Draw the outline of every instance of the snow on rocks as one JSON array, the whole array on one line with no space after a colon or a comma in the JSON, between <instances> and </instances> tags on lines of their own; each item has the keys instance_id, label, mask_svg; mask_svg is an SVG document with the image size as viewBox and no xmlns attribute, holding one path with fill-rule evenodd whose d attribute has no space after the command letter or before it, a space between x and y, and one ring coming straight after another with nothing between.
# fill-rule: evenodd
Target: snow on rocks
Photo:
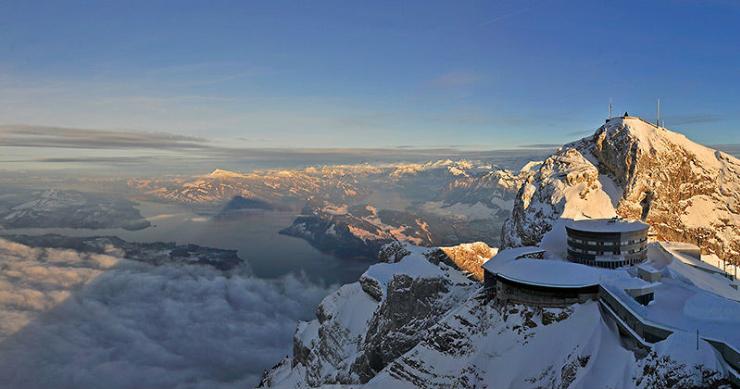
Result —
<instances>
[{"instance_id":1,"label":"snow on rocks","mask_svg":"<svg viewBox=\"0 0 740 389\"><path fill-rule=\"evenodd\" d=\"M674 267L693 268L680 261L664 261L657 257L648 265L663 269L664 276L659 283L649 283L634 277L633 270L596 269L551 258L536 260L515 258L528 253L543 251L537 247L523 247L504 250L485 265L497 268L513 266L520 276L539 279L544 283L592 284L598 282L620 297L632 310L653 323L671 328L675 333L655 346L637 350L625 343L611 317L602 315L597 300L561 308L544 308L484 298L476 293L481 286L437 258L441 251L405 245L392 250L405 256L397 262L372 265L358 283L348 285L323 302L314 321L299 325L293 360L287 359L265 375L262 386L298 388L342 384L366 388L462 387L533 388L600 388L605 381L616 388L650 388L670 381L672 387L684 388L728 385L728 370L712 347L702 340L698 351L690 348L695 346L695 339L690 337L692 325L700 325L702 335L735 342L732 326L738 321L734 302L695 287L692 282L696 277L675 271ZM636 287L656 288L655 301L645 307L635 301L623 290ZM453 254L477 252L475 245L462 245L451 250Z\"/></svg>"},{"instance_id":2,"label":"snow on rocks","mask_svg":"<svg viewBox=\"0 0 740 389\"><path fill-rule=\"evenodd\" d=\"M360 277L360 283L369 283L373 285L372 289L383 291L387 290L391 281L398 276L407 276L416 279L422 279L445 278L454 283L466 283L469 281L458 272L449 272L430 262L423 254L429 250L413 246L407 246L412 248L411 254L407 256L397 263L381 263L370 266L368 270Z\"/></svg>"},{"instance_id":3,"label":"snow on rocks","mask_svg":"<svg viewBox=\"0 0 740 389\"><path fill-rule=\"evenodd\" d=\"M398 387L450 387L473 388L478 387L513 388L556 387L583 388L601 387L605 381L617 387L627 386L632 377L625 373L634 361L633 354L620 346L618 334L602 321L597 304L593 302L564 309L535 309L521 305L501 305L493 301L487 304L471 299L445 317L443 321L430 330L431 336L391 364L367 384L369 388Z\"/></svg>"},{"instance_id":4,"label":"snow on rocks","mask_svg":"<svg viewBox=\"0 0 740 389\"><path fill-rule=\"evenodd\" d=\"M426 259L427 249L407 245L408 255L396 263L382 263L371 266L359 281L342 287L323 301L317 310L317 320L300 324L294 338L294 355L292 360L282 362L264 376L260 386L294 387L358 383L366 382L391 361L416 345L427 334L427 329L435 324L451 309L457 306L477 290L479 285L445 263L433 264Z\"/></svg>"},{"instance_id":5,"label":"snow on rocks","mask_svg":"<svg viewBox=\"0 0 740 389\"><path fill-rule=\"evenodd\" d=\"M511 217L505 224L502 236L503 246L538 245L551 230L554 235L561 236L559 219L607 218L618 215L625 218L638 219L645 215L658 239L690 242L700 245L704 252L729 260L740 261L740 177L740 162L737 158L692 142L682 135L650 124L638 118L612 118L592 136L564 146L542 164L537 172L528 179L519 190Z\"/></svg>"}]
</instances>

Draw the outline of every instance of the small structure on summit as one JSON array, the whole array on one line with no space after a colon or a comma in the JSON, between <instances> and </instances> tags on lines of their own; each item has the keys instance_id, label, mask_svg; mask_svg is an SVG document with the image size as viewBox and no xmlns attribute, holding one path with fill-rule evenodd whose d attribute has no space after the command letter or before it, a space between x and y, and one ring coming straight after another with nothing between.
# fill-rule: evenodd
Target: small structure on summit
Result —
<instances>
[{"instance_id":1,"label":"small structure on summit","mask_svg":"<svg viewBox=\"0 0 740 389\"><path fill-rule=\"evenodd\" d=\"M592 219L573 221L565 225L567 233L567 260L591 266L613 269L642 262L647 259L647 245L649 225L640 221L629 221L616 218L611 219Z\"/></svg>"}]
</instances>

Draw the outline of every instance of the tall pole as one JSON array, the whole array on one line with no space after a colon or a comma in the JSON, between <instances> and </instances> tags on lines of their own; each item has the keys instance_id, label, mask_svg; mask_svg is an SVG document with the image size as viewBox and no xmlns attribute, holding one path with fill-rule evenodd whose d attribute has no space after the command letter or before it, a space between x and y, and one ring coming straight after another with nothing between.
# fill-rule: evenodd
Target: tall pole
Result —
<instances>
[{"instance_id":1,"label":"tall pole","mask_svg":"<svg viewBox=\"0 0 740 389\"><path fill-rule=\"evenodd\" d=\"M661 127L661 121L660 114L661 116L660 107L660 98L658 98L657 101L657 116L656 123L657 127Z\"/></svg>"},{"instance_id":2,"label":"tall pole","mask_svg":"<svg viewBox=\"0 0 740 389\"><path fill-rule=\"evenodd\" d=\"M699 350L699 331L697 328L696 333L696 350Z\"/></svg>"},{"instance_id":3,"label":"tall pole","mask_svg":"<svg viewBox=\"0 0 740 389\"><path fill-rule=\"evenodd\" d=\"M610 97L609 101L609 105L608 109L609 107L608 118L606 119L611 119L612 115L612 100Z\"/></svg>"}]
</instances>

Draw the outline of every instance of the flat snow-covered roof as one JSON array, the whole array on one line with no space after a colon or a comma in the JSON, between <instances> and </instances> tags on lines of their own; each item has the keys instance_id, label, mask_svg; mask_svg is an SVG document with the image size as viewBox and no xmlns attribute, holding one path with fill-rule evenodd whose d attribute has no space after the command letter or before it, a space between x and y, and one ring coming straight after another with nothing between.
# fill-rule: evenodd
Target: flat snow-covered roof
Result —
<instances>
[{"instance_id":1,"label":"flat snow-covered roof","mask_svg":"<svg viewBox=\"0 0 740 389\"><path fill-rule=\"evenodd\" d=\"M531 285L561 288L578 288L597 285L600 281L604 269L602 269L565 261L528 259L521 259L503 264L498 268L496 274L501 277L511 281L523 283Z\"/></svg>"},{"instance_id":2,"label":"flat snow-covered roof","mask_svg":"<svg viewBox=\"0 0 740 389\"><path fill-rule=\"evenodd\" d=\"M637 220L611 219L584 219L582 220L577 220L566 223L566 228L584 232L620 233L629 232L635 232L649 229L649 225L641 221Z\"/></svg>"},{"instance_id":3,"label":"flat snow-covered roof","mask_svg":"<svg viewBox=\"0 0 740 389\"><path fill-rule=\"evenodd\" d=\"M556 258L536 259L521 258L524 256L547 252L540 247L527 246L502 250L502 251L482 265L486 271L511 281L538 286L566 288L577 288L597 285L601 277L606 274L621 273L617 270L610 270L588 266Z\"/></svg>"},{"instance_id":4,"label":"flat snow-covered roof","mask_svg":"<svg viewBox=\"0 0 740 389\"><path fill-rule=\"evenodd\" d=\"M483 268L488 271L493 273L497 273L499 267L506 263L514 261L523 256L532 255L547 252L543 249L535 246L522 246L524 247L508 248L500 251L494 256L483 264Z\"/></svg>"}]
</instances>

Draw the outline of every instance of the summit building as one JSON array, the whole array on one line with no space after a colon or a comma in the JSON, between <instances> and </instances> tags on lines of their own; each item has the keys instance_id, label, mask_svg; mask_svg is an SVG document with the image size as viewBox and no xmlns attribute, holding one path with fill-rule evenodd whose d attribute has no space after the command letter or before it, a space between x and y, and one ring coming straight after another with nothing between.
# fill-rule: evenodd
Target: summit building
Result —
<instances>
[{"instance_id":1,"label":"summit building","mask_svg":"<svg viewBox=\"0 0 740 389\"><path fill-rule=\"evenodd\" d=\"M573 221L566 224L567 238L567 260L591 266L613 269L642 262L647 259L647 246L649 225L640 221L629 221L616 218L611 219L592 219Z\"/></svg>"}]
</instances>

